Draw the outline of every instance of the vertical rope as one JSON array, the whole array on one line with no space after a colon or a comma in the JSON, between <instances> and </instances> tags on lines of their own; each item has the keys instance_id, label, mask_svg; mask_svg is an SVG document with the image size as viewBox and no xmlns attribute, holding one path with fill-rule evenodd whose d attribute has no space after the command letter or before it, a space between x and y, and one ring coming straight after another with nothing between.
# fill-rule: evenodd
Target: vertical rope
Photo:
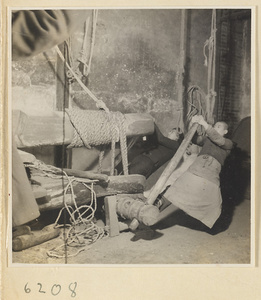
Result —
<instances>
[{"instance_id":1,"label":"vertical rope","mask_svg":"<svg viewBox=\"0 0 261 300\"><path fill-rule=\"evenodd\" d=\"M214 123L213 117L213 113L215 104L215 99L216 95L215 88L215 75L216 53L216 29L217 31L216 24L216 11L214 8L212 11L211 31L211 35L209 39L205 42L203 50L205 61L204 65L208 67L207 89L206 104L206 113L207 121L212 124ZM207 58L206 54L205 53L205 48L208 46L209 57Z\"/></svg>"},{"instance_id":2,"label":"vertical rope","mask_svg":"<svg viewBox=\"0 0 261 300\"><path fill-rule=\"evenodd\" d=\"M122 162L124 175L128 175L128 159L127 146L126 131L125 122L123 114L122 114L118 112L117 115L117 120L119 125L120 131L119 129L120 139L120 143L122 158Z\"/></svg>"},{"instance_id":3,"label":"vertical rope","mask_svg":"<svg viewBox=\"0 0 261 300\"><path fill-rule=\"evenodd\" d=\"M64 155L65 137L65 112L66 98L65 100L66 91L64 93L64 94L62 110L63 110L63 132L62 151L62 163L61 167L62 173L62 183L63 191L65 186L64 179L64 175L63 177L64 171ZM66 230L65 226L66 222L66 213L64 210L63 215L63 219L64 225L63 230L64 246L64 254L65 252L64 259L65 259L64 263L67 264L68 260L68 252L66 240ZM63 194L63 202L64 208L66 204L65 195L65 194ZM64 66L64 71L65 73L66 67L65 63L66 63L65 59L63 60ZM64 85L64 89L65 91L66 89L66 85ZM58 46L57 48L59 49Z\"/></svg>"}]
</instances>

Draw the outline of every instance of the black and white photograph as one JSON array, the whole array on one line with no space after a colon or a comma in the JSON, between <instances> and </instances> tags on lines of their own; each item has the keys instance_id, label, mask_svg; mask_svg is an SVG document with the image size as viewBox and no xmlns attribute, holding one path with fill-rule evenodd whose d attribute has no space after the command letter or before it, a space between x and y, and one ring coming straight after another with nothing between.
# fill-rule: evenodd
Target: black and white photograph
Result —
<instances>
[{"instance_id":1,"label":"black and white photograph","mask_svg":"<svg viewBox=\"0 0 261 300\"><path fill-rule=\"evenodd\" d=\"M256 11L253 7L219 7L200 8L151 7L141 8L25 8L9 10L9 113L10 117L9 142L10 147L9 236L9 263L13 266L47 265L114 266L253 266L255 261L254 206L254 120L255 104L254 43L255 31L253 19Z\"/></svg>"}]
</instances>

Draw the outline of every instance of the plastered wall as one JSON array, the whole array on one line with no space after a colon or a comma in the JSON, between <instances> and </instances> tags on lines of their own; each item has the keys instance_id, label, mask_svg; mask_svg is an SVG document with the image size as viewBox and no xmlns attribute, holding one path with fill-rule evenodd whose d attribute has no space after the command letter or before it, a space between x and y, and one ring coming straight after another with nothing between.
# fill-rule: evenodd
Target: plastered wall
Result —
<instances>
[{"instance_id":1,"label":"plastered wall","mask_svg":"<svg viewBox=\"0 0 261 300\"><path fill-rule=\"evenodd\" d=\"M91 59L90 72L85 79L88 87L98 98L104 101L110 110L124 113L137 112L146 112L152 115L163 133L167 134L170 129L178 126L179 115L178 90L181 88L178 83L180 56L181 10L171 9L104 9L98 11L95 36L91 35L92 21L92 11L90 11L89 27L86 38L86 54L89 59L91 43L94 42L93 54ZM56 100L56 80L55 71L57 64L55 51L51 50L32 59L13 64L12 83L12 90L13 108L17 108L31 114L48 114L54 109ZM203 45L210 36L211 28L211 10L205 9L203 10L188 10L186 73L186 87L197 84L206 94L207 90L207 69L204 65ZM84 38L84 25L75 32L68 44L69 53L73 68L78 71L80 55ZM71 100L71 105L86 109L96 109L94 101L84 93L77 83L73 82L70 86ZM245 92L238 100L242 108L239 114L239 118L250 110L249 105L245 103L249 99ZM249 56L246 55L243 64L244 68L249 70ZM247 75L244 82L246 92L251 78Z\"/></svg>"}]
</instances>

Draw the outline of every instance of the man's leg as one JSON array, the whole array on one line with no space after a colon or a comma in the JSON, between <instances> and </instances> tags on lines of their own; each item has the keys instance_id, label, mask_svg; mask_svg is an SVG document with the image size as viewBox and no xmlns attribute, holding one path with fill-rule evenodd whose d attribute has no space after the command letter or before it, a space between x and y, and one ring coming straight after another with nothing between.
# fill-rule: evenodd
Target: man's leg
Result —
<instances>
[{"instance_id":1,"label":"man's leg","mask_svg":"<svg viewBox=\"0 0 261 300\"><path fill-rule=\"evenodd\" d=\"M170 205L165 208L165 209L161 211L158 217L158 219L156 223L155 224L166 218L179 209L179 208L172 204L170 204Z\"/></svg>"},{"instance_id":2,"label":"man's leg","mask_svg":"<svg viewBox=\"0 0 261 300\"><path fill-rule=\"evenodd\" d=\"M160 212L158 216L157 222L154 224L156 224L162 220L166 218L179 209L179 208L174 205L168 200L163 196L161 195L159 200L160 206L156 205L159 208Z\"/></svg>"}]
</instances>

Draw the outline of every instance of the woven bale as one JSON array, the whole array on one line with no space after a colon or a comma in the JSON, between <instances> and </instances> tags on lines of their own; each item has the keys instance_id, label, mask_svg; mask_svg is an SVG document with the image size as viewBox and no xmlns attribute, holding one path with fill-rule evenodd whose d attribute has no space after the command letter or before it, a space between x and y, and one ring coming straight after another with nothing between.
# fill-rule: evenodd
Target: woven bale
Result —
<instances>
[{"instance_id":1,"label":"woven bale","mask_svg":"<svg viewBox=\"0 0 261 300\"><path fill-rule=\"evenodd\" d=\"M117 127L117 122L116 118L118 118L119 114L118 112L112 112L108 113L104 111L94 111L76 109L66 110L66 111L75 130L73 138L69 147L80 147L84 146L90 149L92 146L96 146L103 145L111 143L113 137L115 137L115 141L119 141L119 130Z\"/></svg>"}]
</instances>

